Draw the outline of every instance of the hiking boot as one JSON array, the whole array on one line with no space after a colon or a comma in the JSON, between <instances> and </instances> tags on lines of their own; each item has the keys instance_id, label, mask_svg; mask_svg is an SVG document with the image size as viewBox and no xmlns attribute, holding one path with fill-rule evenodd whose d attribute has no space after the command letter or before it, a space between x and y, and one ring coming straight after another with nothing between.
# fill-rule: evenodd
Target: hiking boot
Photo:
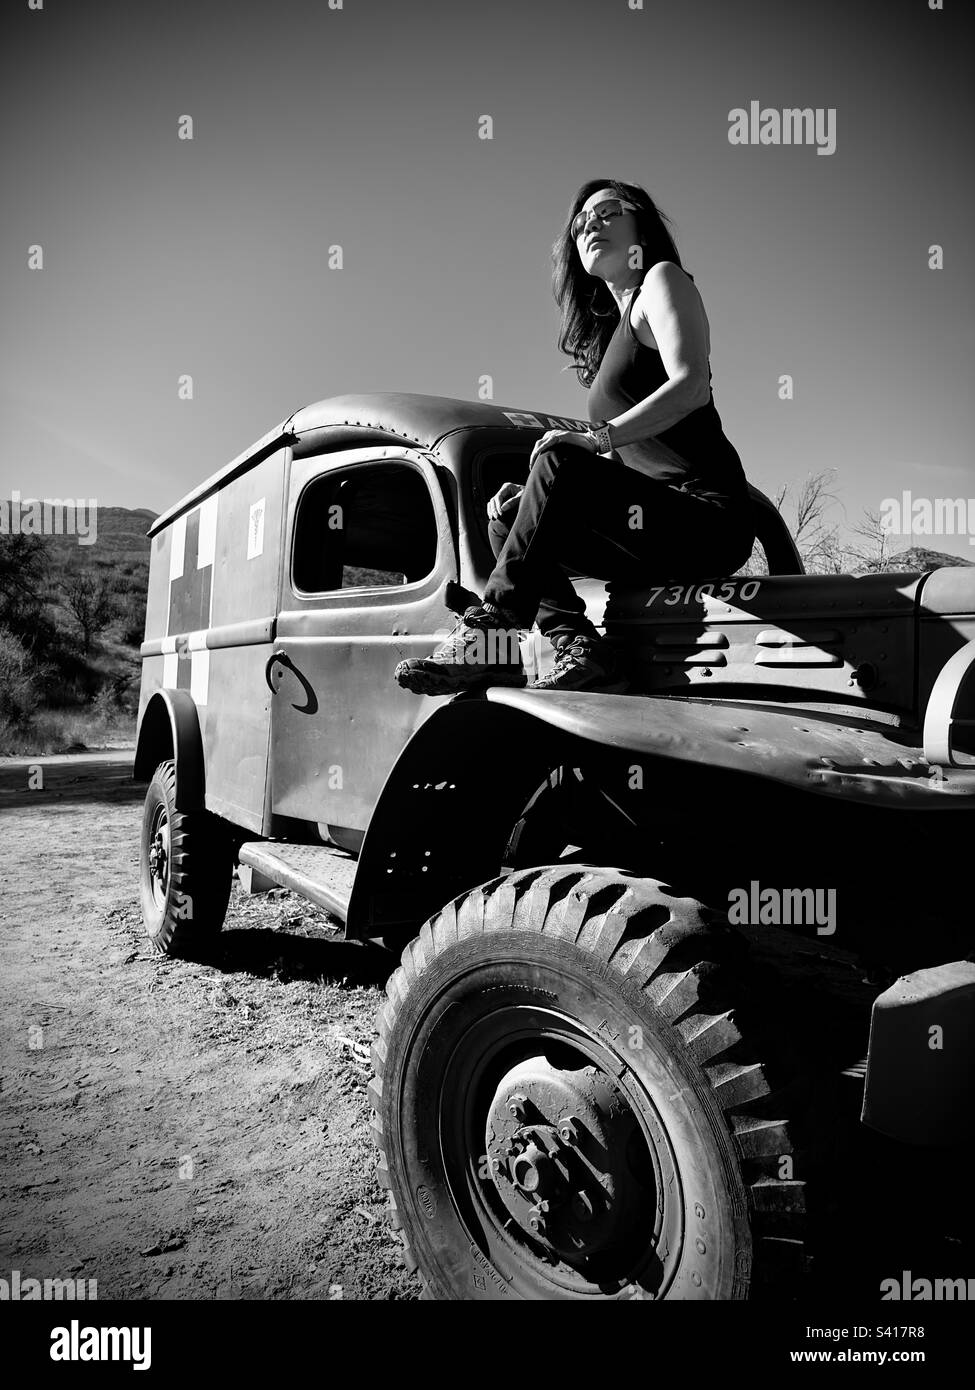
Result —
<instances>
[{"instance_id":1,"label":"hiking boot","mask_svg":"<svg viewBox=\"0 0 975 1390\"><path fill-rule=\"evenodd\" d=\"M525 686L526 678L519 648L519 629L506 611L481 604L468 608L447 638L427 658L410 658L402 661L395 667L394 676L400 686L417 694L438 695L451 694L475 687L491 685Z\"/></svg>"},{"instance_id":2,"label":"hiking boot","mask_svg":"<svg viewBox=\"0 0 975 1390\"><path fill-rule=\"evenodd\" d=\"M589 690L607 693L622 693L629 684L622 671L615 650L611 644L599 636L576 635L562 637L556 641L557 653L554 667L550 672L531 683L529 690Z\"/></svg>"}]
</instances>

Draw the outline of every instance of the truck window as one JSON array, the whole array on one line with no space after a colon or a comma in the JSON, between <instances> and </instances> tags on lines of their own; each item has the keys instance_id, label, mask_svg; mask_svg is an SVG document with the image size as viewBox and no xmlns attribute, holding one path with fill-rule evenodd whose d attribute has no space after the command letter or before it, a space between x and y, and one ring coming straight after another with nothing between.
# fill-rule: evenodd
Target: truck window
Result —
<instances>
[{"instance_id":1,"label":"truck window","mask_svg":"<svg viewBox=\"0 0 975 1390\"><path fill-rule=\"evenodd\" d=\"M524 484L527 479L530 456L530 448L524 448L517 450L493 450L479 456L477 460L476 483L483 498L485 507L489 499L508 481Z\"/></svg>"},{"instance_id":2,"label":"truck window","mask_svg":"<svg viewBox=\"0 0 975 1390\"><path fill-rule=\"evenodd\" d=\"M423 475L407 464L365 464L329 473L309 483L299 498L295 520L292 571L295 592L320 593L343 588L386 585L399 586L424 579L435 568L437 555L437 528L433 505Z\"/></svg>"},{"instance_id":3,"label":"truck window","mask_svg":"<svg viewBox=\"0 0 975 1390\"><path fill-rule=\"evenodd\" d=\"M472 465L472 492L477 520L484 542L490 546L488 529L487 504L505 482L525 483L528 476L531 447L530 443L519 448L490 448L476 455Z\"/></svg>"}]
</instances>

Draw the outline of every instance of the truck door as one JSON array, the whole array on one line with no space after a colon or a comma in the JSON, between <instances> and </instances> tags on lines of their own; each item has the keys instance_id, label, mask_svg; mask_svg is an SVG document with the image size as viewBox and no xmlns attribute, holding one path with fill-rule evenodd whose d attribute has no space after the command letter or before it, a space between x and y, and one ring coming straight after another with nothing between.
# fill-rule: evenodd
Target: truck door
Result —
<instances>
[{"instance_id":1,"label":"truck door","mask_svg":"<svg viewBox=\"0 0 975 1390\"><path fill-rule=\"evenodd\" d=\"M428 654L457 619L444 603L447 582L457 578L456 548L437 472L429 458L417 450L371 447L294 459L291 472L285 548L276 636L265 674L271 694L270 796L273 814L315 822L346 847L357 848L389 769L411 735L444 698L416 697L394 683L392 672L400 659Z\"/></svg>"}]
</instances>

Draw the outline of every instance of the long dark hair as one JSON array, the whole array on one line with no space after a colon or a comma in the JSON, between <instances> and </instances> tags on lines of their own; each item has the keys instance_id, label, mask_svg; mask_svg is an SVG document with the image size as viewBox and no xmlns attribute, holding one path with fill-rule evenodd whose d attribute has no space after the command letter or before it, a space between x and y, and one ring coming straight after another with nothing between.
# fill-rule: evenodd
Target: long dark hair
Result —
<instances>
[{"instance_id":1,"label":"long dark hair","mask_svg":"<svg viewBox=\"0 0 975 1390\"><path fill-rule=\"evenodd\" d=\"M612 189L617 196L634 204L639 239L644 248L644 271L663 259L682 265L673 237L665 224L669 221L642 186L613 179L591 179L581 186L573 199L562 231L552 248L554 296L562 312L558 348L574 358L574 362L562 370L577 370L579 383L588 388L594 379L607 344L620 321L616 303L602 279L588 274L583 267L571 231L572 220L592 193L603 188Z\"/></svg>"}]
</instances>

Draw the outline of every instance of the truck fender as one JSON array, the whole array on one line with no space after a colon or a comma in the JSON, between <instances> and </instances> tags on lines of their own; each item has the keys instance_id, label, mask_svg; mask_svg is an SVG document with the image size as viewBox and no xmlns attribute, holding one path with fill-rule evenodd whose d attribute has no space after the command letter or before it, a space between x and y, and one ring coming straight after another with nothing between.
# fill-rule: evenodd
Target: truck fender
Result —
<instances>
[{"instance_id":1,"label":"truck fender","mask_svg":"<svg viewBox=\"0 0 975 1390\"><path fill-rule=\"evenodd\" d=\"M133 777L135 781L149 782L159 763L171 757L176 765L176 808L183 812L204 806L205 774L203 744L197 707L189 692L181 689L162 688L154 692L143 711L137 735Z\"/></svg>"},{"instance_id":2,"label":"truck fender","mask_svg":"<svg viewBox=\"0 0 975 1390\"><path fill-rule=\"evenodd\" d=\"M528 714L536 725L545 724L572 738L645 757L667 760L746 775L821 795L872 805L912 806L943 809L954 801L970 799L975 789L975 767L947 768L936 781L906 765L904 739L855 720L854 710L837 722L806 721L793 709L721 707L705 698L691 699L592 692L535 691L523 688L490 687L485 693L486 701Z\"/></svg>"},{"instance_id":3,"label":"truck fender","mask_svg":"<svg viewBox=\"0 0 975 1390\"><path fill-rule=\"evenodd\" d=\"M950 1145L972 1137L974 1112L971 1093L971 1077L975 1068L975 961L963 959L916 971L899 978L873 1002L865 1086L861 1122L891 1137L913 1145Z\"/></svg>"},{"instance_id":4,"label":"truck fender","mask_svg":"<svg viewBox=\"0 0 975 1390\"><path fill-rule=\"evenodd\" d=\"M512 829L523 807L550 770L565 758L566 740L556 731L520 711L491 704L481 696L463 695L441 705L419 726L392 767L375 806L361 847L346 919L346 936L352 938L415 934L423 922L447 902L497 874Z\"/></svg>"}]
</instances>

